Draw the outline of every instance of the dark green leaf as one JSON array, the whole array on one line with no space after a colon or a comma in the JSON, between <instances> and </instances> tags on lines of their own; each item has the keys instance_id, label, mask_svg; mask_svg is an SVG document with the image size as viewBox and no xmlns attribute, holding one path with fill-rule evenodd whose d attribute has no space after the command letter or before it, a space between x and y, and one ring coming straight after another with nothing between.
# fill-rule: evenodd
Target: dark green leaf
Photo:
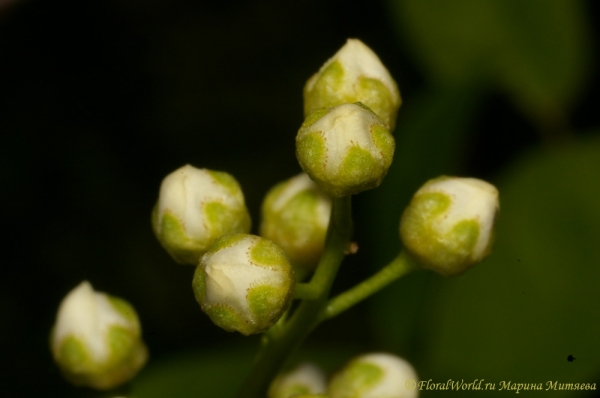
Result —
<instances>
[{"instance_id":1,"label":"dark green leaf","mask_svg":"<svg viewBox=\"0 0 600 398\"><path fill-rule=\"evenodd\" d=\"M416 57L432 80L442 85L454 84L458 81L478 81L498 85L509 94L524 111L533 118L547 124L561 118L578 95L584 82L591 51L588 40L588 25L582 1L568 0L489 0L485 1L473 0L448 1L440 0L414 0L398 1L390 0L390 5L403 38L408 40Z\"/></svg>"},{"instance_id":2,"label":"dark green leaf","mask_svg":"<svg viewBox=\"0 0 600 398\"><path fill-rule=\"evenodd\" d=\"M443 381L485 379L492 382L544 383L557 380L564 383L597 382L600 375L600 316L598 300L600 271L600 139L596 139L567 147L532 154L513 166L500 184L501 211L497 232L497 244L491 257L462 276L439 281L437 293L431 293L431 298L425 306L427 321L420 325L420 337L428 344L417 360L422 378ZM563 392L551 393L546 391L544 396L568 396ZM569 362L569 355L577 359Z\"/></svg>"}]
</instances>

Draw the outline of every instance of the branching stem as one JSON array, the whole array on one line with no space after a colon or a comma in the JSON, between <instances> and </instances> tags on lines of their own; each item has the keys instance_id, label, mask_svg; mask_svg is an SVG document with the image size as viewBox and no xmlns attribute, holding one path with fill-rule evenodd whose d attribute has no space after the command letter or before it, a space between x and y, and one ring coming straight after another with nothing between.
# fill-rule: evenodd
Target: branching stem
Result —
<instances>
[{"instance_id":1,"label":"branching stem","mask_svg":"<svg viewBox=\"0 0 600 398\"><path fill-rule=\"evenodd\" d=\"M330 290L340 265L349 246L352 228L351 207L351 195L337 199L333 199L333 203L328 232L322 257L310 282L299 289L311 297L302 301L286 323L266 333L263 340L264 342L250 374L238 395L238 398L262 398L266 396L268 387L271 381L277 374L295 350L317 325L326 306Z\"/></svg>"}]
</instances>

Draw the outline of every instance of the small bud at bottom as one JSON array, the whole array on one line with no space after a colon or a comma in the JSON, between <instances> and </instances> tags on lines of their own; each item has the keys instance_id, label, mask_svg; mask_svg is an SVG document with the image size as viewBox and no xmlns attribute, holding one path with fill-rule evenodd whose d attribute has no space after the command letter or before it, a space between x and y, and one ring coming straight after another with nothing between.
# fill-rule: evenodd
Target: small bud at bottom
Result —
<instances>
[{"instance_id":1,"label":"small bud at bottom","mask_svg":"<svg viewBox=\"0 0 600 398\"><path fill-rule=\"evenodd\" d=\"M278 376L272 383L269 389L268 398L283 398L303 396L320 396L315 394L320 394L326 392L326 376L317 366L307 363L300 365L291 371Z\"/></svg>"},{"instance_id":2,"label":"small bud at bottom","mask_svg":"<svg viewBox=\"0 0 600 398\"><path fill-rule=\"evenodd\" d=\"M416 380L417 376L412 366L407 361L390 354L380 353L360 356L354 359L332 378L327 393L332 398L378 398L382 397L389 398L416 398L419 391L406 388L406 382Z\"/></svg>"}]
</instances>

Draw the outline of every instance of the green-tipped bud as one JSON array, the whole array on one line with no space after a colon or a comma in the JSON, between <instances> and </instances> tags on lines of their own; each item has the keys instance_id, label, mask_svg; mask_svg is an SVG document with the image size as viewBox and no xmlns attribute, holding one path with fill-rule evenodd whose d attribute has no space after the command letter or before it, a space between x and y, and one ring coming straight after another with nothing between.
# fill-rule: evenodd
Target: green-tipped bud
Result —
<instances>
[{"instance_id":1,"label":"green-tipped bud","mask_svg":"<svg viewBox=\"0 0 600 398\"><path fill-rule=\"evenodd\" d=\"M153 211L152 220L154 233L162 245L175 261L184 264L197 265L202 254L206 252L217 238L227 234L246 233L250 230L251 222L241 189L236 180L227 173L196 168L187 165L169 174L162 182L158 201Z\"/></svg>"},{"instance_id":2,"label":"green-tipped bud","mask_svg":"<svg viewBox=\"0 0 600 398\"><path fill-rule=\"evenodd\" d=\"M103 390L113 388L131 379L143 366L147 359L147 349L141 338L141 327L135 309L124 300L94 291L86 280L69 293L60 304L56 321L51 333L50 344L53 357L67 380L76 385L81 385Z\"/></svg>"},{"instance_id":3,"label":"green-tipped bud","mask_svg":"<svg viewBox=\"0 0 600 398\"><path fill-rule=\"evenodd\" d=\"M341 197L377 187L383 180L392 162L395 144L388 128L374 113L360 104L344 104L333 108L316 110L308 116L299 131L296 140L296 154L301 167L324 192L334 197Z\"/></svg>"},{"instance_id":4,"label":"green-tipped bud","mask_svg":"<svg viewBox=\"0 0 600 398\"><path fill-rule=\"evenodd\" d=\"M196 299L203 310L215 324L228 331L237 331L245 335L263 332L271 327L281 316L288 307L292 298L295 281L293 271L283 250L269 240L257 236L245 234L235 234L219 238L207 253L203 255L194 275L193 288Z\"/></svg>"},{"instance_id":5,"label":"green-tipped bud","mask_svg":"<svg viewBox=\"0 0 600 398\"><path fill-rule=\"evenodd\" d=\"M396 115L401 103L400 93L394 80L388 71L374 52L358 39L348 39L347 43L330 59L323 65L319 71L309 79L304 88L304 110L306 116L316 109L332 107L346 103L360 102L372 109L375 114L393 129L395 124Z\"/></svg>"},{"instance_id":6,"label":"green-tipped bud","mask_svg":"<svg viewBox=\"0 0 600 398\"><path fill-rule=\"evenodd\" d=\"M457 178L443 176L426 182L417 192L409 205L405 210L400 222L400 236L405 247L421 266L447 276L457 275L481 261L490 252L493 239L493 227L499 207L498 192L494 186L482 180L471 178Z\"/></svg>"},{"instance_id":7,"label":"green-tipped bud","mask_svg":"<svg viewBox=\"0 0 600 398\"><path fill-rule=\"evenodd\" d=\"M323 251L325 238L328 226L331 207L331 200L318 189L316 185L306 174L302 173L286 181L279 183L269 191L263 203L260 231L261 236L271 240L283 249L295 267L311 270L315 268Z\"/></svg>"},{"instance_id":8,"label":"green-tipped bud","mask_svg":"<svg viewBox=\"0 0 600 398\"><path fill-rule=\"evenodd\" d=\"M306 396L315 397L326 392L326 377L323 371L314 365L305 363L298 366L294 369L277 377L272 383L268 392L268 398L284 398Z\"/></svg>"},{"instance_id":9,"label":"green-tipped bud","mask_svg":"<svg viewBox=\"0 0 600 398\"><path fill-rule=\"evenodd\" d=\"M354 359L332 378L328 388L328 395L332 398L414 398L418 396L418 389L414 388L417 383L417 376L412 366L407 361L390 354L380 353L360 356Z\"/></svg>"}]
</instances>

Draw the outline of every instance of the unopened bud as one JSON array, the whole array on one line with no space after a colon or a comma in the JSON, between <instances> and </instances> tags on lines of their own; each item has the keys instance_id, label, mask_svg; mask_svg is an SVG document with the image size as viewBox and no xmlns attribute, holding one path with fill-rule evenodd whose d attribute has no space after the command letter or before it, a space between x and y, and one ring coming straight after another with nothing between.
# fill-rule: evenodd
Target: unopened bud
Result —
<instances>
[{"instance_id":1,"label":"unopened bud","mask_svg":"<svg viewBox=\"0 0 600 398\"><path fill-rule=\"evenodd\" d=\"M457 275L481 261L490 252L493 239L493 227L499 207L498 192L494 186L482 180L471 178L457 178L443 176L426 182L417 192L403 214L400 225L400 236L405 247L422 267L433 270L447 276Z\"/></svg>"},{"instance_id":2,"label":"unopened bud","mask_svg":"<svg viewBox=\"0 0 600 398\"><path fill-rule=\"evenodd\" d=\"M374 113L360 104L345 104L329 109L317 110L308 116L299 131L296 140L296 154L301 167L324 192L334 197L341 197L362 192L379 186L392 162L395 144L388 128Z\"/></svg>"},{"instance_id":3,"label":"unopened bud","mask_svg":"<svg viewBox=\"0 0 600 398\"><path fill-rule=\"evenodd\" d=\"M268 392L268 398L285 398L303 396L308 396L315 397L326 392L326 377L323 371L314 365L308 363L304 363L292 370L277 377L272 383Z\"/></svg>"},{"instance_id":4,"label":"unopened bud","mask_svg":"<svg viewBox=\"0 0 600 398\"><path fill-rule=\"evenodd\" d=\"M319 190L316 185L306 174L302 173L288 180L278 184L269 191L263 203L262 210L262 220L260 228L260 235L272 241L282 248L288 256L292 264L303 269L314 269L317 264L322 253L329 221L331 206L331 200Z\"/></svg>"},{"instance_id":5,"label":"unopened bud","mask_svg":"<svg viewBox=\"0 0 600 398\"><path fill-rule=\"evenodd\" d=\"M377 56L371 49L359 40L355 39L348 39L347 43L330 59L323 65L319 71L309 79L304 88L304 108L306 116L316 109L333 107L342 104L360 102L368 107L393 130L398 109L401 103L400 93L393 78Z\"/></svg>"},{"instance_id":6,"label":"unopened bud","mask_svg":"<svg viewBox=\"0 0 600 398\"><path fill-rule=\"evenodd\" d=\"M228 331L237 331L245 335L263 332L272 326L289 306L292 297L295 280L292 269L283 250L269 240L248 234L235 234L219 238L207 253L203 255L194 275L193 288L196 299L203 310L215 324Z\"/></svg>"},{"instance_id":7,"label":"unopened bud","mask_svg":"<svg viewBox=\"0 0 600 398\"><path fill-rule=\"evenodd\" d=\"M327 391L330 398L382 398L414 398L418 396L418 389L411 388L413 381L416 385L417 376L412 366L407 361L390 354L380 353L360 356L354 359L332 378Z\"/></svg>"},{"instance_id":8,"label":"unopened bud","mask_svg":"<svg viewBox=\"0 0 600 398\"><path fill-rule=\"evenodd\" d=\"M91 285L86 281L81 283L64 298L60 305L56 321L51 333L50 342L53 357L67 380L76 385L81 385L103 390L113 388L131 379L143 366L147 359L147 350L141 338L141 327L135 311L132 306L123 300L93 290Z\"/></svg>"},{"instance_id":9,"label":"unopened bud","mask_svg":"<svg viewBox=\"0 0 600 398\"><path fill-rule=\"evenodd\" d=\"M294 395L288 397L290 398L331 398L327 395L323 394L298 394L300 395Z\"/></svg>"},{"instance_id":10,"label":"unopened bud","mask_svg":"<svg viewBox=\"0 0 600 398\"><path fill-rule=\"evenodd\" d=\"M217 238L227 234L249 232L251 221L240 186L232 176L227 173L195 168L187 165L170 174L163 180L160 190L159 198L152 215L153 231L162 245L175 261L184 264L197 265L201 255L205 253Z\"/></svg>"}]
</instances>

